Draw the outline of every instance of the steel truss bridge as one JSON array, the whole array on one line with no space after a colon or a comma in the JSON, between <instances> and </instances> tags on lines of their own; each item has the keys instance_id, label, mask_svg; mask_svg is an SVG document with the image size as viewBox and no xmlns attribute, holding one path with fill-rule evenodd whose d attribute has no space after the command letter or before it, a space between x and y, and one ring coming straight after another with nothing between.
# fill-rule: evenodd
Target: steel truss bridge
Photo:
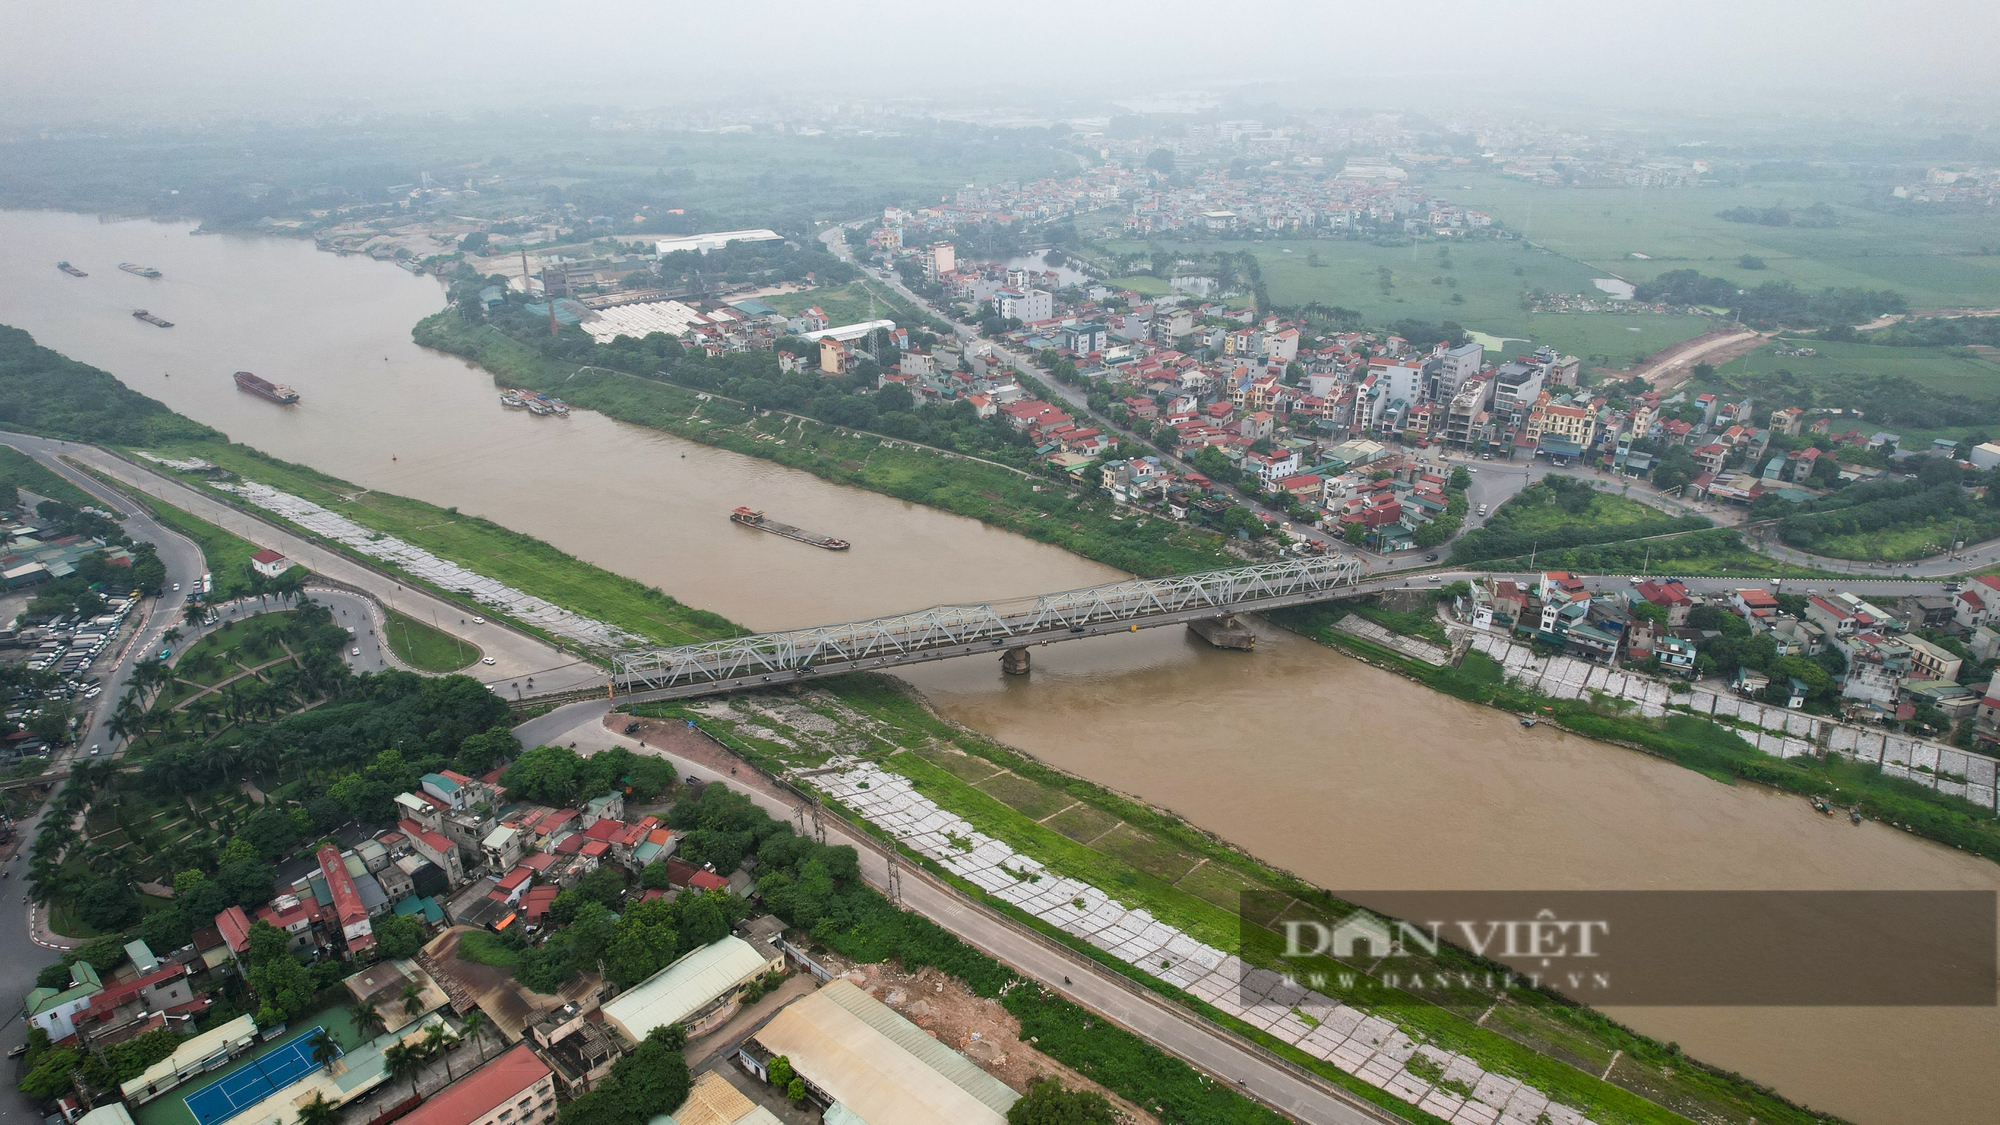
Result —
<instances>
[{"instance_id":1,"label":"steel truss bridge","mask_svg":"<svg viewBox=\"0 0 2000 1125\"><path fill-rule=\"evenodd\" d=\"M690 697L987 652L1006 654L1012 671L1026 671L1028 646L1305 604L1337 597L1363 580L1366 564L1353 556L1337 555L1107 585L1052 594L998 608L991 604L942 606L908 614L816 628L741 637L623 656L616 663L611 692L620 701L638 702Z\"/></svg>"}]
</instances>

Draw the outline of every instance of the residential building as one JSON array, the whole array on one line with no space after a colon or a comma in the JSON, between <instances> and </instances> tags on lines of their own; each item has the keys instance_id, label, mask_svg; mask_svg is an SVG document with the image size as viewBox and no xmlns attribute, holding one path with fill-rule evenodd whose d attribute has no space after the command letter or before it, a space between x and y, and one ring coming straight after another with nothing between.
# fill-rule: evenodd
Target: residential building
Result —
<instances>
[{"instance_id":1,"label":"residential building","mask_svg":"<svg viewBox=\"0 0 2000 1125\"><path fill-rule=\"evenodd\" d=\"M291 561L278 552L266 549L258 552L251 557L252 570L262 577L274 579L280 576L293 565Z\"/></svg>"},{"instance_id":2,"label":"residential building","mask_svg":"<svg viewBox=\"0 0 2000 1125\"><path fill-rule=\"evenodd\" d=\"M368 911L344 860L336 848L328 844L318 849L316 856L332 898L329 922L338 926L344 947L350 957L372 949L375 943Z\"/></svg>"},{"instance_id":3,"label":"residential building","mask_svg":"<svg viewBox=\"0 0 2000 1125\"><path fill-rule=\"evenodd\" d=\"M847 372L847 350L845 344L829 336L820 338L820 358L819 369L823 375L834 376L844 376Z\"/></svg>"},{"instance_id":4,"label":"residential building","mask_svg":"<svg viewBox=\"0 0 2000 1125\"><path fill-rule=\"evenodd\" d=\"M412 850L445 873L451 888L465 883L465 871L456 846L442 835L412 820L406 818L398 822L398 828L405 836Z\"/></svg>"},{"instance_id":5,"label":"residential building","mask_svg":"<svg viewBox=\"0 0 2000 1125\"><path fill-rule=\"evenodd\" d=\"M1910 673L1912 678L1955 682L1963 665L1963 659L1938 645L1915 636L1898 637L1898 642L1910 651Z\"/></svg>"},{"instance_id":6,"label":"residential building","mask_svg":"<svg viewBox=\"0 0 2000 1125\"><path fill-rule=\"evenodd\" d=\"M75 1018L88 1009L93 998L104 991L98 975L91 963L78 961L71 965L69 987L65 989L39 987L27 993L26 1010L29 1021L46 1032L52 1041L61 1041L75 1035Z\"/></svg>"},{"instance_id":7,"label":"residential building","mask_svg":"<svg viewBox=\"0 0 2000 1125\"><path fill-rule=\"evenodd\" d=\"M946 242L939 242L929 245L923 255L923 267L927 279L935 281L939 276L954 272L957 268L954 243Z\"/></svg>"},{"instance_id":8,"label":"residential building","mask_svg":"<svg viewBox=\"0 0 2000 1125\"><path fill-rule=\"evenodd\" d=\"M557 1107L551 1069L523 1042L428 1097L402 1119L405 1125L546 1125L556 1119Z\"/></svg>"}]
</instances>

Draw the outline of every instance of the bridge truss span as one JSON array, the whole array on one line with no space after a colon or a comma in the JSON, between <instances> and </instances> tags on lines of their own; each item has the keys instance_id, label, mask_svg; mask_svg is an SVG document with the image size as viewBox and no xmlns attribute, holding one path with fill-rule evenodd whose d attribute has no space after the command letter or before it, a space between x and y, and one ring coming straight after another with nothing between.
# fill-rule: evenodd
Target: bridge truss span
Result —
<instances>
[{"instance_id":1,"label":"bridge truss span","mask_svg":"<svg viewBox=\"0 0 2000 1125\"><path fill-rule=\"evenodd\" d=\"M1350 555L1300 559L1156 579L1143 579L1045 595L1028 604L997 609L991 604L946 606L866 621L734 638L631 655L618 659L613 692L637 701L676 698L964 655L1308 603L1336 596L1362 579L1366 565Z\"/></svg>"}]
</instances>

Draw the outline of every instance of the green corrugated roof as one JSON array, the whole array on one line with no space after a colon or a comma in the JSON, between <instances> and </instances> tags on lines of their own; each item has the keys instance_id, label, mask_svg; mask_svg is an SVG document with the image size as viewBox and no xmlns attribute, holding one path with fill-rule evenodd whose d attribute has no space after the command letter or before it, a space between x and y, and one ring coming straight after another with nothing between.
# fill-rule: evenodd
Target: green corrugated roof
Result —
<instances>
[{"instance_id":1,"label":"green corrugated roof","mask_svg":"<svg viewBox=\"0 0 2000 1125\"><path fill-rule=\"evenodd\" d=\"M931 1036L849 981L837 978L821 990L822 995L858 1018L974 1098L1004 1116L1020 1095L957 1052Z\"/></svg>"}]
</instances>

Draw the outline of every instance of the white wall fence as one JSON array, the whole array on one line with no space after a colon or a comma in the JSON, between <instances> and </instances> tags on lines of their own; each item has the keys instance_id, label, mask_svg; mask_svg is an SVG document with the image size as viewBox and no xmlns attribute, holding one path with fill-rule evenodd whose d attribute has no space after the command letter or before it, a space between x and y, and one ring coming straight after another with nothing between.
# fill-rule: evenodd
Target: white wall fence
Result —
<instances>
[{"instance_id":1,"label":"white wall fence","mask_svg":"<svg viewBox=\"0 0 2000 1125\"><path fill-rule=\"evenodd\" d=\"M1940 743L1699 689L1686 693L1673 693L1666 682L1566 656L1540 657L1525 645L1494 633L1455 625L1450 633L1502 665L1508 678L1558 699L1586 699L1596 695L1625 700L1641 715L1657 719L1676 709L1756 727L1736 732L1763 752L1776 757L1799 757L1824 749L1880 766L1884 775L1903 778L1996 811L1996 776L2000 774L2000 760Z\"/></svg>"}]
</instances>

